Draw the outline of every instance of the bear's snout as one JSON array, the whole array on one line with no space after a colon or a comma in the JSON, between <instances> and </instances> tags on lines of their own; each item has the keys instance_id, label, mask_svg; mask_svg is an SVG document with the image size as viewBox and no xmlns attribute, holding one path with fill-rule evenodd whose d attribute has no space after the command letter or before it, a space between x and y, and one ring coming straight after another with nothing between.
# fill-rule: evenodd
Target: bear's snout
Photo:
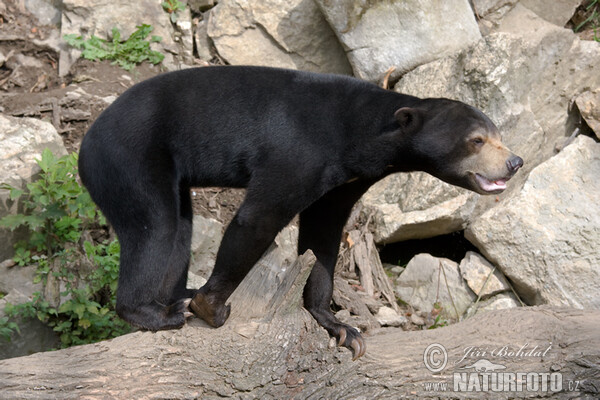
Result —
<instances>
[{"instance_id":1,"label":"bear's snout","mask_svg":"<svg viewBox=\"0 0 600 400\"><path fill-rule=\"evenodd\" d=\"M523 160L520 156L512 155L506 162L507 168L510 174L513 175L523 166Z\"/></svg>"}]
</instances>

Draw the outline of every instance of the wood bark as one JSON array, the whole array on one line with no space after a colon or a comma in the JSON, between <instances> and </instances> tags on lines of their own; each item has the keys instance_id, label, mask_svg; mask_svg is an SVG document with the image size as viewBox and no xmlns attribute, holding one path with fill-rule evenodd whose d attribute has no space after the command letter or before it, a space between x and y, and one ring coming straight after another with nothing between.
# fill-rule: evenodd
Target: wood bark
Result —
<instances>
[{"instance_id":1,"label":"wood bark","mask_svg":"<svg viewBox=\"0 0 600 400\"><path fill-rule=\"evenodd\" d=\"M257 267L232 296L232 316L222 328L214 329L195 318L180 330L132 333L109 341L0 361L0 398L21 399L206 399L228 397L244 399L314 399L483 398L600 398L600 311L541 307L521 308L486 313L447 327L432 330L407 332L397 328L380 329L367 335L367 355L352 363L350 350L338 347L301 306L301 292L316 258L309 252L284 271L271 268L269 272ZM562 386L560 391L528 391L524 384L521 392L465 391L476 389L476 385L454 388L454 373L475 374L474 368L466 368L483 359L503 368L498 373L560 374ZM426 368L424 357L425 350L436 344L444 347L447 354L447 365L438 373ZM430 366L444 358L438 353L427 359ZM429 384L447 383L446 391Z\"/></svg>"}]
</instances>

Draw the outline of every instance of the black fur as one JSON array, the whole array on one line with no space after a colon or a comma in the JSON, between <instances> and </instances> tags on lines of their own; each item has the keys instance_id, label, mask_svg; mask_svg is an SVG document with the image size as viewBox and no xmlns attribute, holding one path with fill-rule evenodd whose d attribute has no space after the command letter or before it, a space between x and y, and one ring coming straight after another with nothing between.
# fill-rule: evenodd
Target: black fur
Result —
<instances>
[{"instance_id":1,"label":"black fur","mask_svg":"<svg viewBox=\"0 0 600 400\"><path fill-rule=\"evenodd\" d=\"M491 124L483 114L465 104L443 99L421 99L396 93L350 77L257 67L206 67L167 73L139 83L120 96L95 122L82 142L79 165L81 178L91 195L115 229L121 244L121 266L116 310L128 322L150 330L177 328L185 323L186 299L195 296L191 309L214 326L223 325L229 313L225 301L272 242L275 236L296 214L300 213L299 253L311 248L318 258L305 290L305 305L319 323L337 338L346 337L344 345L351 347L357 341L364 344L358 332L336 320L330 309L334 271L342 229L354 203L373 183L392 172L418 170L432 172L453 183L461 184L459 173L452 173L462 138L473 129ZM247 196L225 233L211 278L198 292L186 289L192 222L189 188L193 186L247 187Z\"/></svg>"}]
</instances>

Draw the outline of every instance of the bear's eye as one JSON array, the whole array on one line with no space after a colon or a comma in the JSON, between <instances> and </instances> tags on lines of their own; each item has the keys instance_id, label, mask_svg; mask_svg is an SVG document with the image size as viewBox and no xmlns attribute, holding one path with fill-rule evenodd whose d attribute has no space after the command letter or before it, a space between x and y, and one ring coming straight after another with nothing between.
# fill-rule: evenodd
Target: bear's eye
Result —
<instances>
[{"instance_id":1,"label":"bear's eye","mask_svg":"<svg viewBox=\"0 0 600 400\"><path fill-rule=\"evenodd\" d=\"M484 140L482 138L478 137L471 139L471 142L476 145L479 146L483 145L484 144Z\"/></svg>"}]
</instances>

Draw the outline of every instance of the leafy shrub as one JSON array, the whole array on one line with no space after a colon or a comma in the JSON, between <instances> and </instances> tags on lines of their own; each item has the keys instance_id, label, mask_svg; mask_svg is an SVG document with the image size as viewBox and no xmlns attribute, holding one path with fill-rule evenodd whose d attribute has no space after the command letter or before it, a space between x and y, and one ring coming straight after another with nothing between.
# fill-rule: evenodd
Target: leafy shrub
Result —
<instances>
[{"instance_id":1,"label":"leafy shrub","mask_svg":"<svg viewBox=\"0 0 600 400\"><path fill-rule=\"evenodd\" d=\"M64 40L71 46L81 50L84 58L95 61L102 60L113 60L113 64L117 64L124 69L130 71L138 64L144 61L148 61L153 64L158 64L164 59L164 55L159 52L150 49L150 43L159 42L163 39L158 36L153 35L149 41L145 40L148 35L152 32L153 27L144 23L143 25L137 26L137 30L131 34L127 40L122 41L120 32L115 26L112 30L112 41L105 40L93 35L85 41L82 37L75 34L68 34L63 36Z\"/></svg>"},{"instance_id":2,"label":"leafy shrub","mask_svg":"<svg viewBox=\"0 0 600 400\"><path fill-rule=\"evenodd\" d=\"M14 331L19 331L15 318L37 318L58 333L63 347L94 342L121 335L130 331L129 325L117 317L115 310L120 248L117 241L94 244L85 240L82 250L79 244L83 232L90 227L106 225L106 221L93 203L89 194L77 181L77 153L57 158L47 148L37 162L42 170L39 179L27 185L27 190L22 190L3 183L2 188L10 191L10 198L16 200L23 197L24 213L6 216L0 220L0 226L12 229L25 225L29 232L29 239L15 246L15 260L20 266L36 262L38 267L35 282L47 281L51 278L64 288L56 305L39 292L35 293L32 301L17 305L7 304L5 308L6 317L0 319L0 335L9 340ZM80 266L90 262L95 267L89 272Z\"/></svg>"}]
</instances>

